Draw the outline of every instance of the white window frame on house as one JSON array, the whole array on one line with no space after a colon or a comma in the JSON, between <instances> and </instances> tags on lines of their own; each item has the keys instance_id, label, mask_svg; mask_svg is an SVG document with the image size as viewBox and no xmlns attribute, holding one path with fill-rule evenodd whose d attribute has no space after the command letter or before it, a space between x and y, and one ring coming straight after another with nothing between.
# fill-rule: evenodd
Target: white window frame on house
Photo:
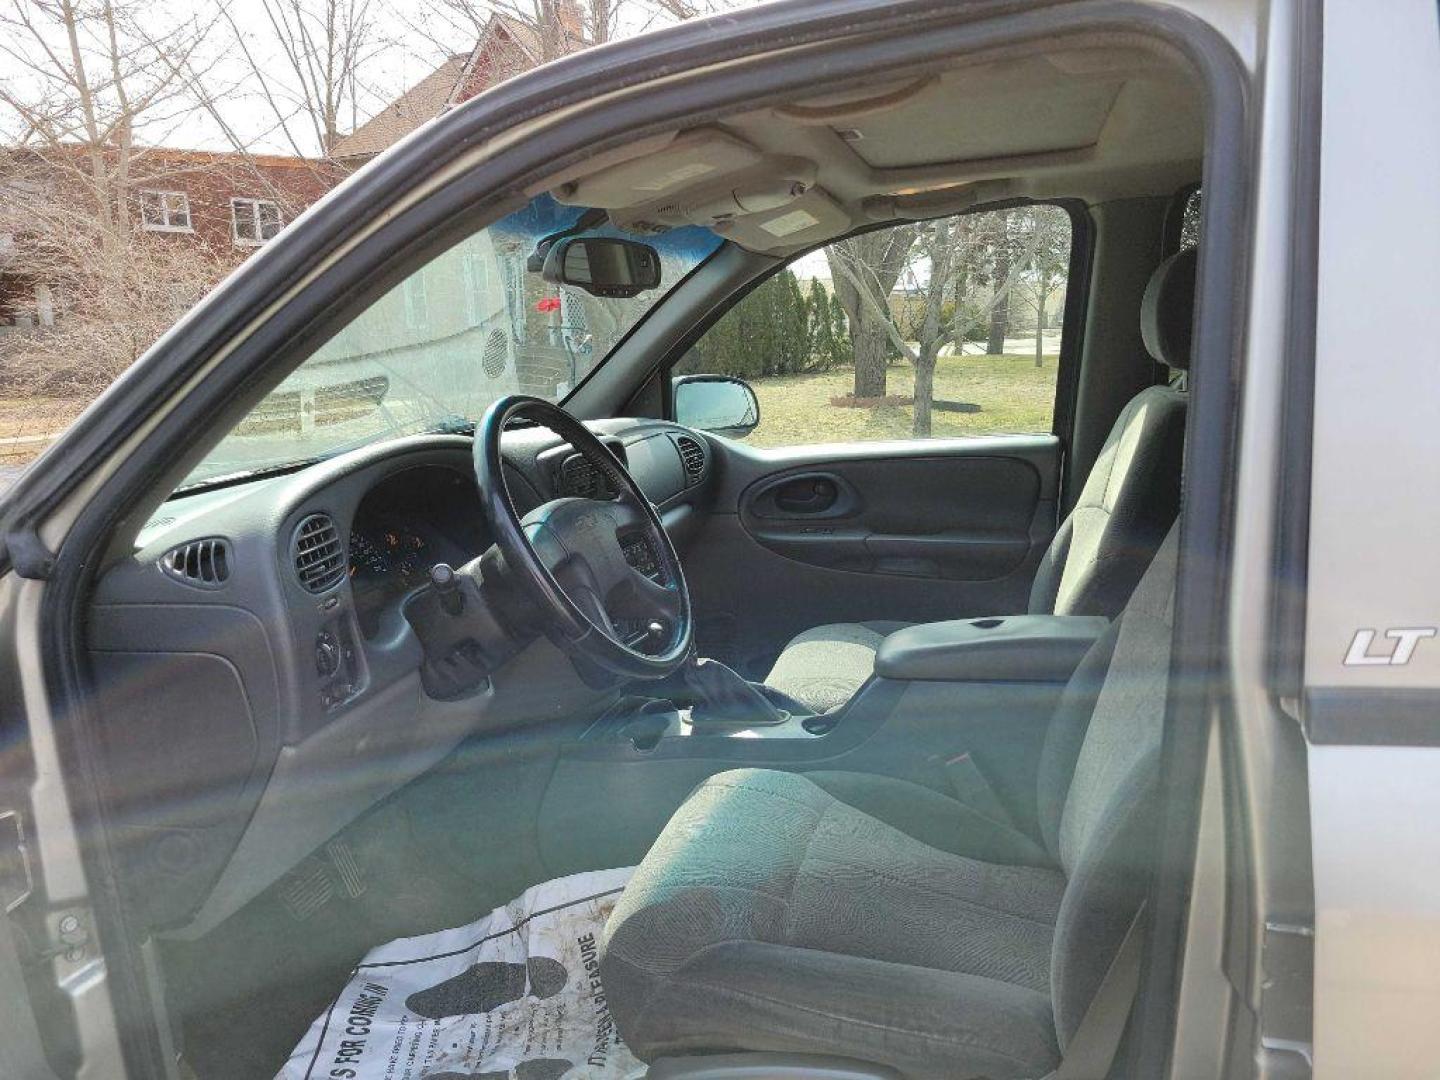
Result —
<instances>
[{"instance_id":1,"label":"white window frame on house","mask_svg":"<svg viewBox=\"0 0 1440 1080\"><path fill-rule=\"evenodd\" d=\"M187 193L178 191L157 189L142 189L138 192L141 225L143 230L153 232L193 233L193 219ZM161 222L152 222L147 215L147 199L157 199L161 217ZM182 216L185 224L176 224L175 219Z\"/></svg>"},{"instance_id":2,"label":"white window frame on house","mask_svg":"<svg viewBox=\"0 0 1440 1080\"><path fill-rule=\"evenodd\" d=\"M484 321L485 312L481 305L482 293L488 282L488 270L483 263L479 254L471 250L467 250L462 257L462 286L465 292L464 301L468 328L478 328Z\"/></svg>"},{"instance_id":3,"label":"white window frame on house","mask_svg":"<svg viewBox=\"0 0 1440 1080\"><path fill-rule=\"evenodd\" d=\"M428 329L429 319L428 284L425 279L425 268L406 278L402 286L402 299L406 329L417 330Z\"/></svg>"},{"instance_id":4,"label":"white window frame on house","mask_svg":"<svg viewBox=\"0 0 1440 1080\"><path fill-rule=\"evenodd\" d=\"M272 199L244 197L232 197L230 201L232 224L232 239L236 246L261 246L281 230L285 224L281 204ZM275 233L270 236L262 236L261 208L266 206L273 207L275 212ZM239 208L243 205L249 208L250 218L255 230L255 236L246 236L241 233Z\"/></svg>"}]
</instances>

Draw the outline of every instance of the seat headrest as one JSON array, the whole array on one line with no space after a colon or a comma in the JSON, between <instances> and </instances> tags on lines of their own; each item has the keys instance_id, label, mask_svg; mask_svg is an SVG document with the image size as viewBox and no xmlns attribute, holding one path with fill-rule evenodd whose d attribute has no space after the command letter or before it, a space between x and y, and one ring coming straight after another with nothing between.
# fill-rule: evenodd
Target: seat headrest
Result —
<instances>
[{"instance_id":1,"label":"seat headrest","mask_svg":"<svg viewBox=\"0 0 1440 1080\"><path fill-rule=\"evenodd\" d=\"M1143 296L1141 310L1141 329L1144 345L1152 358L1173 368L1185 370L1190 366L1193 329L1197 252L1194 247L1167 258L1153 273Z\"/></svg>"}]
</instances>

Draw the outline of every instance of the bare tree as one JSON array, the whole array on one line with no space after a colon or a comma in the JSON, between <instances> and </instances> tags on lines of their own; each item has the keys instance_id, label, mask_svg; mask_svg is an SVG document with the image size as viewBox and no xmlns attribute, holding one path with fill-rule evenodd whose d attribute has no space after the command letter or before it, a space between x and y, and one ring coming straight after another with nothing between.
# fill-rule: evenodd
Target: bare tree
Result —
<instances>
[{"instance_id":1,"label":"bare tree","mask_svg":"<svg viewBox=\"0 0 1440 1080\"><path fill-rule=\"evenodd\" d=\"M921 246L928 264L928 278L924 287L924 313L918 329L917 346L911 358L915 370L913 396L913 434L917 437L931 436L935 369L940 348L947 338L949 328L943 322L943 299L950 287L953 268L957 262L954 240L956 229L954 219L940 219L927 224Z\"/></svg>"},{"instance_id":2,"label":"bare tree","mask_svg":"<svg viewBox=\"0 0 1440 1080\"><path fill-rule=\"evenodd\" d=\"M239 62L240 73L221 84L188 56L157 49L157 62L169 70L197 111L204 114L229 146L233 161L249 161L248 180L254 188L282 206L288 218L303 209L254 162L252 150L257 143L281 141L296 159L307 162L310 172L327 186L337 178L337 166L327 158L342 135L341 128L357 126L359 94L383 100L387 92L362 81L361 72L392 44L379 35L373 0L259 0L265 18L259 33L240 24L229 0L216 0L215 19L229 33L223 35L224 48ZM248 95L262 101L269 125L258 133L234 124L234 99Z\"/></svg>"},{"instance_id":3,"label":"bare tree","mask_svg":"<svg viewBox=\"0 0 1440 1080\"><path fill-rule=\"evenodd\" d=\"M859 398L880 398L886 395L888 353L887 340L898 339L887 301L905 266L915 239L915 229L907 225L888 229L878 230L829 245L825 250L836 295L840 301L849 323L854 355L854 397Z\"/></svg>"},{"instance_id":4,"label":"bare tree","mask_svg":"<svg viewBox=\"0 0 1440 1080\"><path fill-rule=\"evenodd\" d=\"M212 250L205 245L163 234L165 229L188 232L191 226L189 203L164 201L174 173L201 174L219 168L200 156L161 149L197 115L192 85L213 70L216 54L209 44L217 19L190 18L159 27L143 0L10 0L0 11L0 61L19 74L0 83L0 102L18 123L13 142L0 157L0 232L14 238L6 275L25 285L29 296L10 300L22 325L0 340L0 380L9 392L84 400L98 393L243 257L243 249Z\"/></svg>"},{"instance_id":5,"label":"bare tree","mask_svg":"<svg viewBox=\"0 0 1440 1080\"><path fill-rule=\"evenodd\" d=\"M997 290L1010 279L1014 262L1014 237L1010 211L1000 210L994 215L989 246L992 254L991 279L995 284ZM998 355L1003 353L1009 325L1009 296L1008 291L1003 300L992 302L986 351L989 355Z\"/></svg>"},{"instance_id":6,"label":"bare tree","mask_svg":"<svg viewBox=\"0 0 1440 1080\"><path fill-rule=\"evenodd\" d=\"M89 400L121 374L137 357L226 274L231 264L203 246L191 244L135 243L104 247L94 242L85 220L46 199L22 197L9 200L24 213L22 270L36 283L36 304L43 309L30 312L31 329L17 329L0 339L0 394L7 396ZM54 304L58 318L43 310L45 304Z\"/></svg>"},{"instance_id":7,"label":"bare tree","mask_svg":"<svg viewBox=\"0 0 1440 1080\"><path fill-rule=\"evenodd\" d=\"M1034 361L1037 368L1043 364L1043 335L1047 327L1049 302L1068 274L1071 245L1071 229L1063 210L1052 206L1035 206L1023 214L1023 228L1029 235L1030 241L1027 245L1031 252L1025 272L1030 302L1035 311Z\"/></svg>"},{"instance_id":8,"label":"bare tree","mask_svg":"<svg viewBox=\"0 0 1440 1080\"><path fill-rule=\"evenodd\" d=\"M249 77L274 119L287 144L296 156L328 155L343 133L358 126L358 98L366 93L370 62L390 44L379 35L373 0L260 0L268 36L278 53L275 59L257 54L253 34L238 24L233 8L224 3L218 8L231 33L231 41L248 68ZM192 71L186 81L193 87L197 81Z\"/></svg>"},{"instance_id":9,"label":"bare tree","mask_svg":"<svg viewBox=\"0 0 1440 1080\"><path fill-rule=\"evenodd\" d=\"M45 399L72 399L77 407L98 394L222 278L244 254L233 249L216 250L190 236L147 235L135 226L125 236L103 219L87 188L79 185L72 170L53 166L53 156L22 148L0 156L0 235L11 237L11 253L5 269L11 285L25 285L24 294L10 293L9 304L18 324L0 337L0 395L30 399L43 408ZM135 179L137 185L153 181L157 173L146 170ZM156 166L147 156L147 170Z\"/></svg>"},{"instance_id":10,"label":"bare tree","mask_svg":"<svg viewBox=\"0 0 1440 1080\"><path fill-rule=\"evenodd\" d=\"M475 42L497 15L523 29L535 64L545 63L593 45L598 45L666 23L701 17L742 5L747 0L427 0L424 18L410 20L410 25L445 55L453 54L457 42ZM501 73L505 76L518 74L521 68Z\"/></svg>"},{"instance_id":11,"label":"bare tree","mask_svg":"<svg viewBox=\"0 0 1440 1080\"><path fill-rule=\"evenodd\" d=\"M932 433L935 373L940 353L948 344L960 348L973 329L993 321L995 310L1009 310L1011 297L1027 283L1037 297L1043 263L1046 295L1060 284L1055 264L1062 246L1068 254L1068 230L1063 236L1048 218L1042 223L1034 215L1003 212L1006 219L997 223L998 214L960 216L878 231L828 247L836 293L845 305L847 294L856 307L853 315L847 305L856 357L856 396L883 397L884 382L876 393L861 394L861 365L878 352L884 373L884 352L891 351L907 358L913 366L913 434L924 438ZM993 266L997 232L1007 243L1004 279L986 278L983 272ZM991 285L988 297L980 300L967 294L970 283ZM878 339L863 346L857 323ZM861 253L852 247L863 240L868 245ZM1041 244L1050 245L1042 257Z\"/></svg>"},{"instance_id":12,"label":"bare tree","mask_svg":"<svg viewBox=\"0 0 1440 1080\"><path fill-rule=\"evenodd\" d=\"M129 196L138 160L146 153L135 141L141 129L160 130L174 124L193 110L174 68L179 64L191 66L211 27L192 18L158 35L144 26L147 4L133 0L100 0L82 5L74 0L12 0L0 15L0 56L19 76L0 82L0 102L12 109L20 121L17 143L44 153L52 169L64 172L90 197L99 241L107 251L122 243L128 232Z\"/></svg>"}]
</instances>

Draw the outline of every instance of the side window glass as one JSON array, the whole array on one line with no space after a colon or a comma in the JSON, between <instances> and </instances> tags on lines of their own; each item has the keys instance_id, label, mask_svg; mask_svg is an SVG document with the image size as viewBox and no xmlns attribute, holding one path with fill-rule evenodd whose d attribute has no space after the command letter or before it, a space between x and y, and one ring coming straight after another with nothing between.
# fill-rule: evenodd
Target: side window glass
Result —
<instances>
[{"instance_id":1,"label":"side window glass","mask_svg":"<svg viewBox=\"0 0 1440 1080\"><path fill-rule=\"evenodd\" d=\"M759 402L759 423L748 436L750 443L771 446L826 442L1051 432L1072 236L1069 216L1059 207L1045 205L968 214L876 230L835 243L799 259L755 288L698 341L674 374L729 375L749 382Z\"/></svg>"}]
</instances>

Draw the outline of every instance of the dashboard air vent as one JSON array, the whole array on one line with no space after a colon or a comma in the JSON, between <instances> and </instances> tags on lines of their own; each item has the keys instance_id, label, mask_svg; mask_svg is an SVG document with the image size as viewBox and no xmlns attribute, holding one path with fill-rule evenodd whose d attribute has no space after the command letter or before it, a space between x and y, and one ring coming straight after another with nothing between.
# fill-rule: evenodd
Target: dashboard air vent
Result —
<instances>
[{"instance_id":1,"label":"dashboard air vent","mask_svg":"<svg viewBox=\"0 0 1440 1080\"><path fill-rule=\"evenodd\" d=\"M700 481L703 475L705 467L705 452L703 446L695 439L689 436L682 435L677 437L676 442L682 458L684 468L687 478L687 484L692 486Z\"/></svg>"},{"instance_id":2,"label":"dashboard air vent","mask_svg":"<svg viewBox=\"0 0 1440 1080\"><path fill-rule=\"evenodd\" d=\"M219 588L228 580L231 570L231 559L228 541L220 538L205 538L177 546L163 555L159 562L162 571L174 579L202 588Z\"/></svg>"},{"instance_id":3,"label":"dashboard air vent","mask_svg":"<svg viewBox=\"0 0 1440 1080\"><path fill-rule=\"evenodd\" d=\"M347 562L346 552L333 519L321 512L305 517L296 528L293 543L294 566L301 585L308 591L316 594L324 592L341 581L345 575Z\"/></svg>"},{"instance_id":4,"label":"dashboard air vent","mask_svg":"<svg viewBox=\"0 0 1440 1080\"><path fill-rule=\"evenodd\" d=\"M614 494L606 477L592 462L577 453L566 459L560 469L558 489L563 496L606 500L612 498Z\"/></svg>"}]
</instances>

